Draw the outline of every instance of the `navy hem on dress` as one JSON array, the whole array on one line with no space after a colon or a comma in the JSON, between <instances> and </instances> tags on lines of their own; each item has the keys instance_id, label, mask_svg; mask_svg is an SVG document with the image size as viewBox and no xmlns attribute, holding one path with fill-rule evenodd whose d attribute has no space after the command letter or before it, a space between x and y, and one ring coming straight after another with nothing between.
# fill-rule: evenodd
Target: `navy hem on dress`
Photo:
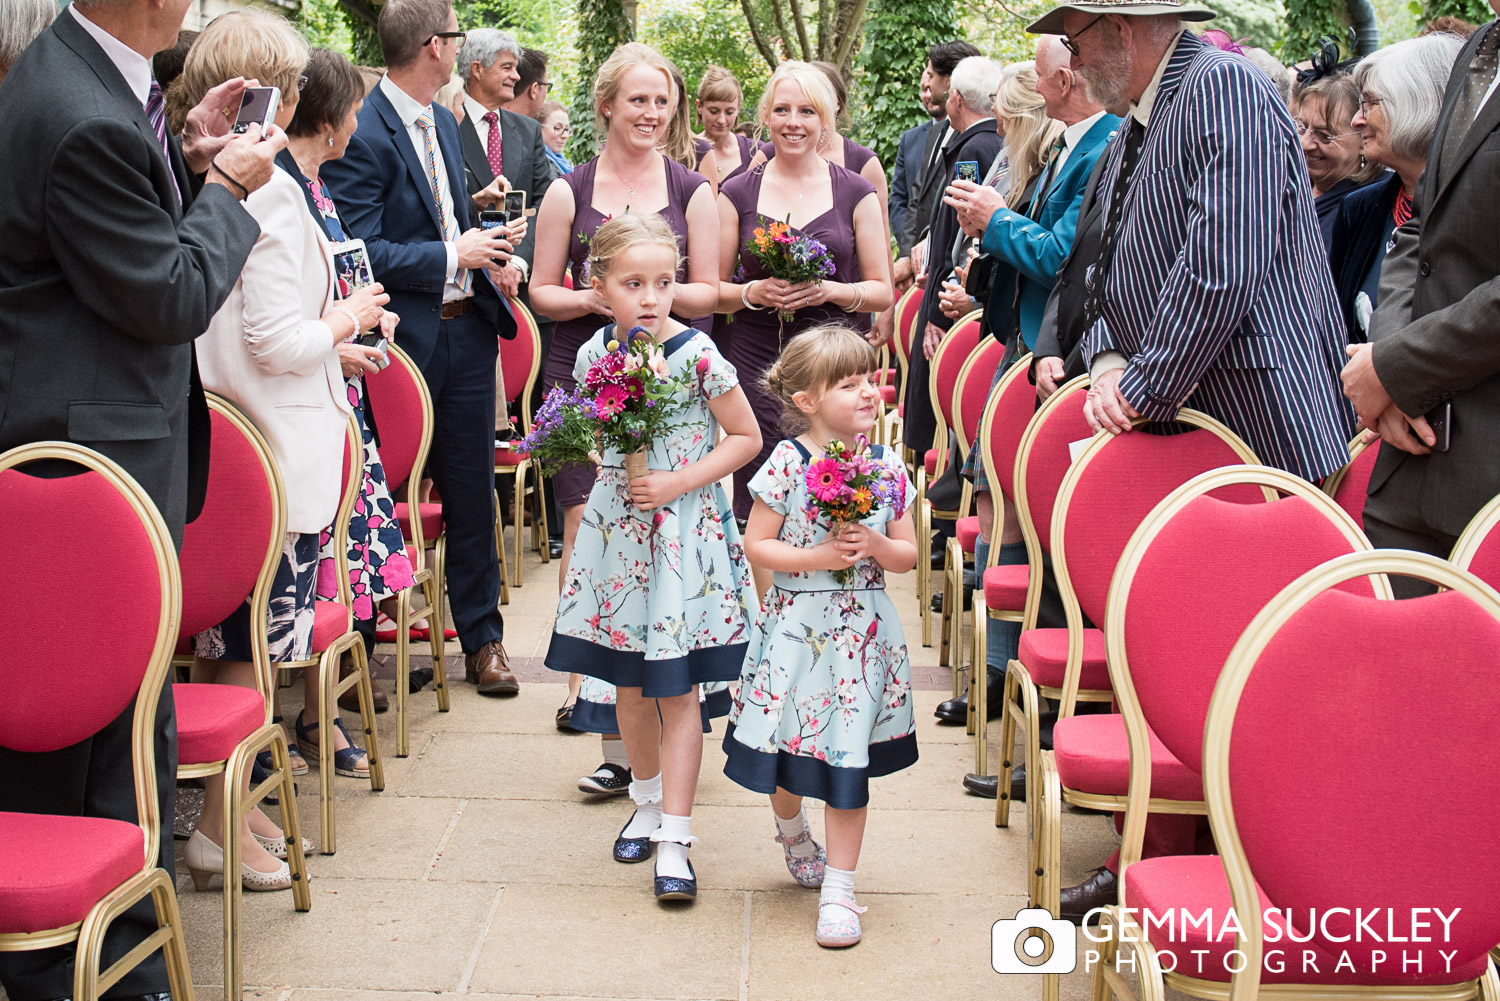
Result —
<instances>
[{"instance_id":1,"label":"navy hem on dress","mask_svg":"<svg viewBox=\"0 0 1500 1001\"><path fill-rule=\"evenodd\" d=\"M640 687L643 697L658 698L673 697L689 693L699 684L739 680L749 642L689 651L686 656L648 661L642 651L624 651L602 646L583 639L554 632L545 661L548 668L565 673L582 673L618 687Z\"/></svg>"},{"instance_id":2,"label":"navy hem on dress","mask_svg":"<svg viewBox=\"0 0 1500 1001\"><path fill-rule=\"evenodd\" d=\"M581 698L576 701L570 723L573 729L591 733L614 735L619 733L615 705L589 701ZM732 698L728 688L708 694L700 703L702 729L705 734L712 732L711 719L726 717L732 708Z\"/></svg>"},{"instance_id":3,"label":"navy hem on dress","mask_svg":"<svg viewBox=\"0 0 1500 1001\"><path fill-rule=\"evenodd\" d=\"M869 801L868 780L906 768L919 760L915 733L869 745L869 764L865 768L833 766L816 758L792 754L781 750L770 753L753 749L734 739L735 725L730 723L723 744L727 756L724 771L729 778L750 790L767 794L774 793L778 786L794 794L819 800L836 809L859 809L867 806Z\"/></svg>"}]
</instances>

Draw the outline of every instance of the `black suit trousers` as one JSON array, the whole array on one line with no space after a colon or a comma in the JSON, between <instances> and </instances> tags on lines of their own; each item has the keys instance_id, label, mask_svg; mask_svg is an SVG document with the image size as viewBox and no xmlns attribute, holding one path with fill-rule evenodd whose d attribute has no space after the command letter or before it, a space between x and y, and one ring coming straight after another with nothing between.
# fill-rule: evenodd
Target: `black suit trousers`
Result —
<instances>
[{"instance_id":1,"label":"black suit trousers","mask_svg":"<svg viewBox=\"0 0 1500 1001\"><path fill-rule=\"evenodd\" d=\"M433 398L436 421L427 468L442 499L444 524L447 537L446 566L447 590L455 628L465 653L472 653L490 641L503 639L503 620L499 611L500 579L494 539L494 417L496 412L494 374L499 346L492 325L473 308L463 316L440 322L436 346L423 371Z\"/></svg>"}]
</instances>

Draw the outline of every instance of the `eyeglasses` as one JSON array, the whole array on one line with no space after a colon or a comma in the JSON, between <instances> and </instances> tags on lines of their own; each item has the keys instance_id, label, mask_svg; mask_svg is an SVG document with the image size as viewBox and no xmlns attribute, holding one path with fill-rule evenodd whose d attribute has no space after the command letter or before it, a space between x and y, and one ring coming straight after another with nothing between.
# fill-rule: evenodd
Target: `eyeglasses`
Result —
<instances>
[{"instance_id":1,"label":"eyeglasses","mask_svg":"<svg viewBox=\"0 0 1500 1001\"><path fill-rule=\"evenodd\" d=\"M440 38L455 39L455 50L462 50L466 41L466 32L460 31L445 31L436 33L427 40L428 43Z\"/></svg>"},{"instance_id":2,"label":"eyeglasses","mask_svg":"<svg viewBox=\"0 0 1500 1001\"><path fill-rule=\"evenodd\" d=\"M1296 120L1294 124L1299 137L1306 136L1310 133L1314 142L1320 145L1327 146L1335 144L1339 139L1359 134L1357 130L1352 130L1344 133L1332 134L1322 130L1312 129L1300 120Z\"/></svg>"},{"instance_id":3,"label":"eyeglasses","mask_svg":"<svg viewBox=\"0 0 1500 1001\"><path fill-rule=\"evenodd\" d=\"M573 130L568 124L555 123L548 127L556 134L562 136L569 136Z\"/></svg>"},{"instance_id":4,"label":"eyeglasses","mask_svg":"<svg viewBox=\"0 0 1500 1001\"><path fill-rule=\"evenodd\" d=\"M297 88L299 92L305 89L308 83L308 77L305 75L300 75L297 81Z\"/></svg>"},{"instance_id":5,"label":"eyeglasses","mask_svg":"<svg viewBox=\"0 0 1500 1001\"><path fill-rule=\"evenodd\" d=\"M1359 109L1361 114L1367 114L1369 107L1383 104L1382 99L1372 97L1362 94L1359 99Z\"/></svg>"},{"instance_id":6,"label":"eyeglasses","mask_svg":"<svg viewBox=\"0 0 1500 1001\"><path fill-rule=\"evenodd\" d=\"M1093 27L1106 16L1102 14L1098 16L1076 34L1072 35L1065 34L1060 36L1063 45L1076 57L1081 57L1081 53L1075 41Z\"/></svg>"},{"instance_id":7,"label":"eyeglasses","mask_svg":"<svg viewBox=\"0 0 1500 1001\"><path fill-rule=\"evenodd\" d=\"M549 94L553 88L554 84L549 81L538 81L533 85L541 86L545 88L544 92Z\"/></svg>"}]
</instances>

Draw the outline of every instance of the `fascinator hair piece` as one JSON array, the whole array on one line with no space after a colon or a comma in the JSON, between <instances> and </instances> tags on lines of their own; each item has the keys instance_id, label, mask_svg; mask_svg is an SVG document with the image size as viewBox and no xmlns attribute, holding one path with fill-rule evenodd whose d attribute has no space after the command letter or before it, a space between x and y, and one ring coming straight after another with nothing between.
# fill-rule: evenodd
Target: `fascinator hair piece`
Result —
<instances>
[{"instance_id":1,"label":"fascinator hair piece","mask_svg":"<svg viewBox=\"0 0 1500 1001\"><path fill-rule=\"evenodd\" d=\"M1311 58L1311 67L1297 71L1297 86L1302 87L1329 76L1348 71L1357 63L1358 59L1340 61L1341 49L1339 40L1331 35L1323 35L1318 40L1319 50ZM1355 32L1350 28L1350 49L1354 50Z\"/></svg>"}]
</instances>

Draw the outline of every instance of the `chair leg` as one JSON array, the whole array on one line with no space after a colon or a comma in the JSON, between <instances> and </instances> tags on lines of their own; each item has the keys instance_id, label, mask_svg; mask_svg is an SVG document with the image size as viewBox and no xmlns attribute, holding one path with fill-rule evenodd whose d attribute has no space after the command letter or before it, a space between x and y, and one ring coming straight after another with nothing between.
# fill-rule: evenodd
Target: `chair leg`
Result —
<instances>
[{"instance_id":1,"label":"chair leg","mask_svg":"<svg viewBox=\"0 0 1500 1001\"><path fill-rule=\"evenodd\" d=\"M916 531L919 554L916 568L917 574L918 597L922 622L922 645L929 648L932 644L932 627L930 602L931 594L931 520L930 507L923 501L918 504L916 515Z\"/></svg>"},{"instance_id":2,"label":"chair leg","mask_svg":"<svg viewBox=\"0 0 1500 1001\"><path fill-rule=\"evenodd\" d=\"M174 888L165 870L155 868L138 873L96 903L80 927L75 945L73 1001L96 1001L127 973L159 948L166 962L170 991L178 1001L193 1001L194 996L180 915ZM105 935L115 920L149 895L155 908L158 928L102 973L100 966Z\"/></svg>"},{"instance_id":3,"label":"chair leg","mask_svg":"<svg viewBox=\"0 0 1500 1001\"><path fill-rule=\"evenodd\" d=\"M385 786L374 708L373 687L366 653L362 642L355 642L351 651L355 666L357 692L360 706L361 725L364 735L370 782L372 792L382 792Z\"/></svg>"},{"instance_id":4,"label":"chair leg","mask_svg":"<svg viewBox=\"0 0 1500 1001\"><path fill-rule=\"evenodd\" d=\"M223 861L223 979L225 1001L240 1001L242 993L242 960L240 952L240 921L242 901L240 825L242 818L240 794L240 773L234 769L237 749L226 764L222 779L225 784L223 799L222 855Z\"/></svg>"},{"instance_id":5,"label":"chair leg","mask_svg":"<svg viewBox=\"0 0 1500 1001\"><path fill-rule=\"evenodd\" d=\"M1015 756L1014 750L1016 717L1020 710L1015 701L1019 688L1019 679L1008 665L1004 686L1004 695L1000 737L1002 764L999 772L995 814L995 827L1009 827L1009 822L1011 778Z\"/></svg>"},{"instance_id":6,"label":"chair leg","mask_svg":"<svg viewBox=\"0 0 1500 1001\"><path fill-rule=\"evenodd\" d=\"M975 658L970 667L970 708L969 715L974 724L976 773L980 775L988 775L987 756L987 731L988 677L987 666L980 663L978 659L983 654L976 644ZM997 788L997 802L999 797Z\"/></svg>"},{"instance_id":7,"label":"chair leg","mask_svg":"<svg viewBox=\"0 0 1500 1001\"><path fill-rule=\"evenodd\" d=\"M440 713L449 711L449 694L446 677L445 654L445 568L446 536L439 536L434 545L434 562L429 599L430 604L428 618L433 627L430 632L434 666L434 683Z\"/></svg>"},{"instance_id":8,"label":"chair leg","mask_svg":"<svg viewBox=\"0 0 1500 1001\"><path fill-rule=\"evenodd\" d=\"M280 803L281 825L288 852L288 863L293 882L294 909L299 912L309 912L311 903L305 856L301 845L300 820L296 805L295 786L289 763L289 754L284 731L278 725L270 746L274 770L279 772L278 780Z\"/></svg>"},{"instance_id":9,"label":"chair leg","mask_svg":"<svg viewBox=\"0 0 1500 1001\"><path fill-rule=\"evenodd\" d=\"M1107 908L1100 916L1099 932L1098 953L1091 979L1091 1001L1112 1001L1113 991L1106 975L1106 970L1112 966L1118 949L1119 929L1117 916L1114 908Z\"/></svg>"},{"instance_id":10,"label":"chair leg","mask_svg":"<svg viewBox=\"0 0 1500 1001\"><path fill-rule=\"evenodd\" d=\"M159 878L152 887L151 893L157 914L158 926L171 932L162 947L171 995L175 1001L194 1001L195 997L181 917L175 892L163 870L158 870ZM291 784L289 766L286 770L288 789Z\"/></svg>"},{"instance_id":11,"label":"chair leg","mask_svg":"<svg viewBox=\"0 0 1500 1001\"><path fill-rule=\"evenodd\" d=\"M500 582L500 605L508 605L510 601L509 589L510 585L503 531L502 508L499 502L498 491L492 491L494 515L495 544L499 566ZM516 535L520 536L520 528L516 527Z\"/></svg>"},{"instance_id":12,"label":"chair leg","mask_svg":"<svg viewBox=\"0 0 1500 1001\"><path fill-rule=\"evenodd\" d=\"M514 538L514 585L518 588L522 586L523 568L523 539L524 503L526 479L526 463L520 463L514 469L515 488L513 500L515 533ZM536 519L533 518L532 535L536 535Z\"/></svg>"},{"instance_id":13,"label":"chair leg","mask_svg":"<svg viewBox=\"0 0 1500 1001\"><path fill-rule=\"evenodd\" d=\"M336 708L335 680L337 676L336 662L333 655L340 648L336 645L324 651L318 661L320 701L319 710L319 758L321 825L321 852L327 856L336 853L336 832L333 800L335 783L334 742L330 735ZM226 869L228 855L226 846Z\"/></svg>"},{"instance_id":14,"label":"chair leg","mask_svg":"<svg viewBox=\"0 0 1500 1001\"><path fill-rule=\"evenodd\" d=\"M953 576L951 554L945 544L944 551L944 564L942 582L942 610L938 625L938 666L956 669L950 638L951 611L955 600L962 601L956 597L952 581Z\"/></svg>"},{"instance_id":15,"label":"chair leg","mask_svg":"<svg viewBox=\"0 0 1500 1001\"><path fill-rule=\"evenodd\" d=\"M534 464L533 469L535 484L533 499L533 524L537 529L535 544L544 565L550 563L550 526L548 522L544 480L539 462Z\"/></svg>"},{"instance_id":16,"label":"chair leg","mask_svg":"<svg viewBox=\"0 0 1500 1001\"><path fill-rule=\"evenodd\" d=\"M397 632L397 676L395 688L397 743L395 752L397 757L407 757L409 753L409 724L407 710L410 670L410 652L409 623L412 619L411 608L411 587L398 593Z\"/></svg>"}]
</instances>

